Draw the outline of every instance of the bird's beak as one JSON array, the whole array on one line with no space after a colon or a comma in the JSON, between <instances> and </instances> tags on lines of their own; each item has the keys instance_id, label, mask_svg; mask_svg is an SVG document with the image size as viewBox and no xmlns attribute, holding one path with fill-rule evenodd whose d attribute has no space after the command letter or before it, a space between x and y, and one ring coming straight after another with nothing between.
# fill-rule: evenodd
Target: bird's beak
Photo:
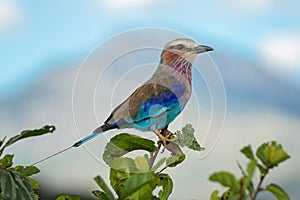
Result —
<instances>
[{"instance_id":1,"label":"bird's beak","mask_svg":"<svg viewBox=\"0 0 300 200\"><path fill-rule=\"evenodd\" d=\"M215 50L211 47L204 45L197 45L199 46L195 47L192 49L190 51L195 54L199 54L205 52L211 51Z\"/></svg>"}]
</instances>

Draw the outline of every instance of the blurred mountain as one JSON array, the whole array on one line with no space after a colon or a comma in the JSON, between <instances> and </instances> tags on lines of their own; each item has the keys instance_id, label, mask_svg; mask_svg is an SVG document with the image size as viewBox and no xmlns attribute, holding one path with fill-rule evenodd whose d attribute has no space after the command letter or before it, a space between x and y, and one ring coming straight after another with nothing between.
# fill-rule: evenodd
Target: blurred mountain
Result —
<instances>
[{"instance_id":1,"label":"blurred mountain","mask_svg":"<svg viewBox=\"0 0 300 200\"><path fill-rule=\"evenodd\" d=\"M221 73L225 85L229 108L236 109L243 111L248 105L252 108L258 105L268 107L271 109L276 109L283 112L295 115L296 117L300 117L300 88L277 78L264 69L264 67L256 63L248 63L231 56L217 53L212 56Z\"/></svg>"}]
</instances>

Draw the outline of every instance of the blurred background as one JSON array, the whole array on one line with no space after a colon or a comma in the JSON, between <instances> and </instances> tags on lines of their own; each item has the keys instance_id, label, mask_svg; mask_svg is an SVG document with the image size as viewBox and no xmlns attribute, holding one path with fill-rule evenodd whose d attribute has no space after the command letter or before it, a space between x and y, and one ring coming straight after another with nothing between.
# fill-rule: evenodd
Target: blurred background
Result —
<instances>
[{"instance_id":1,"label":"blurred background","mask_svg":"<svg viewBox=\"0 0 300 200\"><path fill-rule=\"evenodd\" d=\"M68 1L48 0L44 1L0 0L0 108L1 138L5 135L14 135L22 130L39 128L46 124L53 124L58 128L54 134L25 140L7 150L16 154L15 164L31 164L44 157L74 143L78 138L91 132L109 115L110 110L130 94L135 88L134 84L121 88L119 84L111 85L113 80L126 80L116 68L112 68L101 86L105 91L97 91L95 98L97 102L96 106L97 114L84 111L93 105L93 99L86 99L85 87L89 87L89 79L77 83L82 89L72 97L76 74L84 60L93 49L116 34L136 28L153 27L177 31L194 39L200 43L212 46L216 50L209 54L220 72L224 82L227 98L227 112L225 124L221 137L210 155L201 160L197 153L187 151L187 160L174 170L168 170L175 183L174 190L170 199L208 199L211 192L220 186L207 180L212 172L222 170L232 171L239 175L239 170L235 161L246 163L239 151L243 146L250 144L255 148L265 141L277 140L292 157L281 165L267 177L266 183L270 181L280 184L288 193L293 200L299 197L300 180L298 176L300 165L299 152L300 106L300 2L295 0L283 1L260 0L220 1L200 2L202 1L156 0L76 0ZM97 149L91 152L87 146L73 150L38 165L42 172L35 177L39 180L41 187L40 193L41 199L52 198L61 193L78 194L87 199L92 198L91 191L98 188L92 178L99 174L107 180L108 174L107 167L94 158L100 159L108 136L101 136L90 143ZM206 109L203 105L200 123L207 124ZM121 92L119 96L106 98L111 88ZM147 68L147 74L136 81L142 83L152 72L154 68ZM183 115L188 116L193 110L193 103L189 103ZM101 59L96 59L92 64L102 70ZM276 199L270 195L265 194L258 199ZM159 52L149 60L159 61ZM107 53L116 50L112 47L103 50ZM117 44L121 46L128 45L136 41L128 41L129 44ZM128 79L139 78L129 74ZM120 132L113 130L111 136ZM149 34L149 41L155 37ZM201 125L199 131L201 144ZM176 122L172 130L177 129ZM193 77L196 84L198 77Z\"/></svg>"}]
</instances>

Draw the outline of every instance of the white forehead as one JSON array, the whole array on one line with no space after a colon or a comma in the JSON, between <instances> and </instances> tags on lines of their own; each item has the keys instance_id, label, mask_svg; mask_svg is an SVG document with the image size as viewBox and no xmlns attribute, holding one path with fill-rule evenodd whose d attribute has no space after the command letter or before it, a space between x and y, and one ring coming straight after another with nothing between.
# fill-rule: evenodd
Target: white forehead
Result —
<instances>
[{"instance_id":1,"label":"white forehead","mask_svg":"<svg viewBox=\"0 0 300 200\"><path fill-rule=\"evenodd\" d=\"M175 46L181 44L185 46L185 47L192 48L198 46L198 44L194 41L188 38L178 38L180 39L176 39L169 42L165 45L165 49L169 48L173 46Z\"/></svg>"}]
</instances>

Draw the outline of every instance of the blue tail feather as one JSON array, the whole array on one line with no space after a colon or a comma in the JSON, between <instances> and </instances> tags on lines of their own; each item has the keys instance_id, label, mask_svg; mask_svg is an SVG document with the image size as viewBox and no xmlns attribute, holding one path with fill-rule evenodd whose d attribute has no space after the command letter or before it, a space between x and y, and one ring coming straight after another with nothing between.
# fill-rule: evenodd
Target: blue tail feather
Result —
<instances>
[{"instance_id":1,"label":"blue tail feather","mask_svg":"<svg viewBox=\"0 0 300 200\"><path fill-rule=\"evenodd\" d=\"M101 126L94 130L93 133L92 133L80 140L73 144L73 147L78 147L90 140L94 138L107 131L108 130L113 129L119 127L115 124L113 125L109 124L105 124Z\"/></svg>"}]
</instances>

